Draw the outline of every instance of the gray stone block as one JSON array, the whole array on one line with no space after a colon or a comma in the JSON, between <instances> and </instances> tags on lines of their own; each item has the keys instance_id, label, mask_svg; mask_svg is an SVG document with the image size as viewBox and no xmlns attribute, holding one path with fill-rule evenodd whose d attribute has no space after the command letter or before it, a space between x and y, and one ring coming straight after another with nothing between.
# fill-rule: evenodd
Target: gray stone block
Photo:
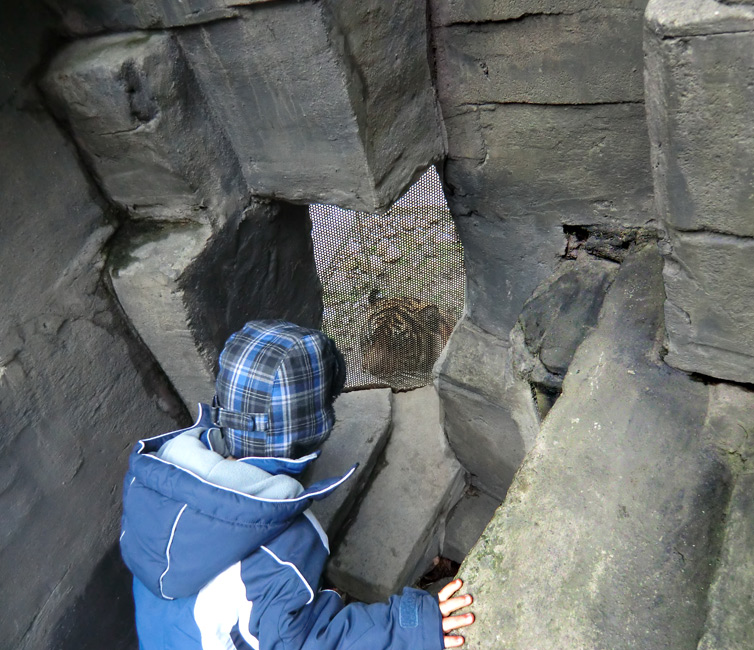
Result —
<instances>
[{"instance_id":1,"label":"gray stone block","mask_svg":"<svg viewBox=\"0 0 754 650\"><path fill-rule=\"evenodd\" d=\"M188 408L193 410L199 401L208 402L214 394L214 366L225 339L249 320L260 318L283 318L307 326L319 326L321 317L321 289L315 272L311 241L308 234L310 226L306 207L288 206L255 202L216 233L206 224L158 227L139 232L119 243L112 258L111 281L120 302L136 330L159 362Z\"/></svg>"},{"instance_id":2,"label":"gray stone block","mask_svg":"<svg viewBox=\"0 0 754 650\"><path fill-rule=\"evenodd\" d=\"M668 352L665 361L674 367L720 378L749 383L754 382L754 288L754 239L705 232L685 233L669 230L669 241L664 249L666 255L664 273L666 297L665 310Z\"/></svg>"},{"instance_id":3,"label":"gray stone block","mask_svg":"<svg viewBox=\"0 0 754 650\"><path fill-rule=\"evenodd\" d=\"M461 463L471 475L472 483L502 500L515 473L527 452L531 448L538 433L539 423L529 384L515 373L512 366L511 350L507 342L477 328L466 317L457 324L445 350L435 366L436 386L442 401L443 425L450 444Z\"/></svg>"},{"instance_id":4,"label":"gray stone block","mask_svg":"<svg viewBox=\"0 0 754 650\"><path fill-rule=\"evenodd\" d=\"M59 116L68 122L79 145L105 193L133 217L180 221L193 220L207 222L221 219L239 210L248 192L237 161L222 131L210 114L174 39L169 34L138 32L81 40L67 47L55 58L42 85Z\"/></svg>"},{"instance_id":5,"label":"gray stone block","mask_svg":"<svg viewBox=\"0 0 754 650\"><path fill-rule=\"evenodd\" d=\"M455 216L474 213L490 218L523 219L535 214L540 218L574 225L603 224L643 226L652 218L652 179L649 167L649 147L644 106L640 102L611 105L577 106L513 105L488 105L472 108L446 119L449 144L449 159L446 165L445 181L452 189L448 202ZM455 153L458 139L474 136L474 149L485 153L482 160ZM472 145L463 144L462 152ZM470 119L474 125L465 124Z\"/></svg>"},{"instance_id":6,"label":"gray stone block","mask_svg":"<svg viewBox=\"0 0 754 650\"><path fill-rule=\"evenodd\" d=\"M188 419L161 372L127 326L101 280L105 247L114 230L104 212L104 201L92 187L71 144L37 103L29 102L29 95L20 91L14 98L24 98L25 110L16 110L10 100L0 108L0 194L4 198L0 211L0 257L4 281L0 286L0 506L3 522L0 534L0 574L4 585L15 585L12 598L4 598L0 619L4 647L22 650L63 647L53 635L61 620L69 626L84 625L84 620L68 608L83 590L99 560L118 540L120 488L131 446L140 435L175 429ZM3 44L23 59L16 69L23 69L43 47L42 40L30 51L11 46L27 43L23 21L0 22ZM93 638L108 638L117 629L102 618L86 626Z\"/></svg>"},{"instance_id":7,"label":"gray stone block","mask_svg":"<svg viewBox=\"0 0 754 650\"><path fill-rule=\"evenodd\" d=\"M322 289L315 265L308 207L281 203L255 200L215 232L210 243L190 264L178 280L190 328L201 350L213 366L228 336L239 329L250 319L282 318L306 327L320 328L322 323Z\"/></svg>"},{"instance_id":8,"label":"gray stone block","mask_svg":"<svg viewBox=\"0 0 754 650\"><path fill-rule=\"evenodd\" d=\"M47 4L59 14L65 27L70 31L77 34L85 34L106 31L121 31L137 29L154 29L187 25L234 17L238 15L237 7L262 2L267 2L271 0L192 0L188 2L181 0L131 0L127 2L120 0L46 0Z\"/></svg>"},{"instance_id":9,"label":"gray stone block","mask_svg":"<svg viewBox=\"0 0 754 650\"><path fill-rule=\"evenodd\" d=\"M732 494L726 526L725 537L715 580L710 591L710 608L707 617L705 632L698 645L698 650L748 650L754 637L754 474L748 473L739 477Z\"/></svg>"},{"instance_id":10,"label":"gray stone block","mask_svg":"<svg viewBox=\"0 0 754 650\"><path fill-rule=\"evenodd\" d=\"M458 216L458 201L474 201L470 197L461 199L451 198L448 203L455 215L455 223L464 248L464 261L466 272L466 292L465 309L470 320L483 329L504 340L517 319L524 304L539 284L553 272L565 251L566 239L561 225L557 220L536 214L523 218L500 219L473 214ZM479 189L486 187L482 182Z\"/></svg>"},{"instance_id":11,"label":"gray stone block","mask_svg":"<svg viewBox=\"0 0 754 650\"><path fill-rule=\"evenodd\" d=\"M670 37L664 29L657 32L647 30L646 49L647 106L653 157L658 216L670 226L679 230L705 230L754 237L754 194L751 189L754 172L754 123L751 119L754 105L754 11L749 9L749 19L739 21L739 26L748 30L721 34L696 26L693 34ZM721 21L733 10L717 3L709 3L714 5ZM663 15L666 21L681 18L669 12ZM688 4L706 8L707 2L693 2ZM682 18L686 12L678 8ZM653 5L659 11L659 2Z\"/></svg>"},{"instance_id":12,"label":"gray stone block","mask_svg":"<svg viewBox=\"0 0 754 650\"><path fill-rule=\"evenodd\" d=\"M239 18L182 30L178 37L215 114L219 117L240 160L247 181L256 194L283 198L296 202L317 202L373 212L388 208L426 167L440 158L443 152L442 132L427 61L425 11L423 3L386 3L376 0L356 3L334 0L330 2L263 3L252 9L239 10Z\"/></svg>"},{"instance_id":13,"label":"gray stone block","mask_svg":"<svg viewBox=\"0 0 754 650\"><path fill-rule=\"evenodd\" d=\"M139 236L125 244L125 250L117 252L124 260L123 266L117 265L111 271L111 281L119 302L139 335L160 364L188 409L195 414L197 402L209 402L214 394L214 378L209 360L201 353L190 329L182 295L177 286L177 280L186 268L208 243L211 233L209 225L198 225L192 228L167 229Z\"/></svg>"},{"instance_id":14,"label":"gray stone block","mask_svg":"<svg viewBox=\"0 0 754 650\"><path fill-rule=\"evenodd\" d=\"M648 0L481 0L430 0L433 23L440 25L476 22L480 23L496 21L502 22L513 21L529 16L567 15L600 8L617 9L632 9L643 10Z\"/></svg>"},{"instance_id":15,"label":"gray stone block","mask_svg":"<svg viewBox=\"0 0 754 650\"><path fill-rule=\"evenodd\" d=\"M706 588L712 578L730 486L730 471L703 439L710 393L709 387L663 365L657 356L662 329L663 294L660 258L654 246L644 247L624 262L605 300L597 328L579 347L565 380L563 394L544 422L536 444L519 471L505 501L459 572L475 599L477 622L466 635L468 644L483 649L640 648L696 648L706 613Z\"/></svg>"},{"instance_id":16,"label":"gray stone block","mask_svg":"<svg viewBox=\"0 0 754 650\"><path fill-rule=\"evenodd\" d=\"M450 450L439 423L439 402L432 386L405 393L397 393L393 399L393 431L385 449L384 464L373 479L355 517L329 564L328 576L334 584L360 600L369 601L383 600L410 583L422 573L427 563L439 550L440 527L444 517L460 496L464 485L463 471Z\"/></svg>"},{"instance_id":17,"label":"gray stone block","mask_svg":"<svg viewBox=\"0 0 754 650\"><path fill-rule=\"evenodd\" d=\"M461 563L477 541L492 518L496 510L500 505L500 500L477 490L469 490L448 515L442 549L442 555L456 562Z\"/></svg>"},{"instance_id":18,"label":"gray stone block","mask_svg":"<svg viewBox=\"0 0 754 650\"><path fill-rule=\"evenodd\" d=\"M582 253L577 260L563 262L554 276L536 290L524 306L519 319L526 348L541 361L547 371L561 376L565 374L578 346L596 324L605 294L618 268L617 264L601 260Z\"/></svg>"},{"instance_id":19,"label":"gray stone block","mask_svg":"<svg viewBox=\"0 0 754 650\"><path fill-rule=\"evenodd\" d=\"M21 95L31 76L32 70L40 64L36 56L58 24L56 17L36 0L30 0L23 3L0 3L0 25L4 26L3 37L0 41L0 105L4 105Z\"/></svg>"},{"instance_id":20,"label":"gray stone block","mask_svg":"<svg viewBox=\"0 0 754 650\"><path fill-rule=\"evenodd\" d=\"M392 428L391 389L375 389L344 393L335 401L336 422L332 432L322 449L322 454L304 480L306 484L344 474L355 464L359 462L359 467L351 478L331 496L312 505L311 509L329 536L332 545L349 514L361 495L373 472L376 464L388 441Z\"/></svg>"},{"instance_id":21,"label":"gray stone block","mask_svg":"<svg viewBox=\"0 0 754 650\"><path fill-rule=\"evenodd\" d=\"M587 104L643 101L642 46L643 5L623 8L608 7L571 12L556 10L551 14L529 13L517 20L473 23L469 21L444 28L436 28L437 64L442 73L438 81L438 89L443 105L456 107L495 103L551 104Z\"/></svg>"},{"instance_id":22,"label":"gray stone block","mask_svg":"<svg viewBox=\"0 0 754 650\"><path fill-rule=\"evenodd\" d=\"M754 17L754 9L747 6L751 2L745 2L706 0L648 0L645 16L646 25L651 31L662 37L677 37L731 33L751 30L751 21Z\"/></svg>"}]
</instances>

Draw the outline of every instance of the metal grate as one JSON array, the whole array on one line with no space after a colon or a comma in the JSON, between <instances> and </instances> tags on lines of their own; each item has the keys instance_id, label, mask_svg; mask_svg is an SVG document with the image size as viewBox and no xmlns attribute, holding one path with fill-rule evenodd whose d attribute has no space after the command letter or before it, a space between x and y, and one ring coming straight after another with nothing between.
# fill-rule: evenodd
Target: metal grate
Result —
<instances>
[{"instance_id":1,"label":"metal grate","mask_svg":"<svg viewBox=\"0 0 754 650\"><path fill-rule=\"evenodd\" d=\"M431 369L463 309L465 284L462 249L435 168L431 167L384 215L375 215L324 205L311 205L312 235L317 268L323 287L324 316L323 328L344 353L348 367L347 387L389 386L395 389L407 389L426 385L432 382Z\"/></svg>"}]
</instances>

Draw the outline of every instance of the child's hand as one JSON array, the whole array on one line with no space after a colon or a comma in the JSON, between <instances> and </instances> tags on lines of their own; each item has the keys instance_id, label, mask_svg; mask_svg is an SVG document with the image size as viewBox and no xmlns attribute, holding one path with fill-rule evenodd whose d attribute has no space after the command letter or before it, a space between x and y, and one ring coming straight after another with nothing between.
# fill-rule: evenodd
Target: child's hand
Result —
<instances>
[{"instance_id":1,"label":"child's hand","mask_svg":"<svg viewBox=\"0 0 754 650\"><path fill-rule=\"evenodd\" d=\"M475 621L473 613L469 613L461 615L451 616L450 614L471 604L474 601L471 595L458 596L451 598L463 585L462 580L457 579L444 587L438 594L439 606L443 617L442 626L445 633L455 629L471 625ZM445 638L444 648L456 648L464 645L464 637L455 635L447 635L446 633Z\"/></svg>"}]
</instances>

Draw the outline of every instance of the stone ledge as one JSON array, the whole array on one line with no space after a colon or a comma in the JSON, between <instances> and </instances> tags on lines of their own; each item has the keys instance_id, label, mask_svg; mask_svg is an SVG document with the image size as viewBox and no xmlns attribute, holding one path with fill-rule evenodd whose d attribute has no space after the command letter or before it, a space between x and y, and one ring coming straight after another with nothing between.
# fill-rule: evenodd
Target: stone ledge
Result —
<instances>
[{"instance_id":1,"label":"stone ledge","mask_svg":"<svg viewBox=\"0 0 754 650\"><path fill-rule=\"evenodd\" d=\"M464 474L448 446L439 423L439 400L433 388L428 387L405 393L397 393L393 399L393 431L385 450L382 464L373 479L353 521L331 559L327 572L328 577L334 584L359 600L370 601L384 600L415 580L439 551L440 531L445 515L460 496L464 485Z\"/></svg>"},{"instance_id":2,"label":"stone ledge","mask_svg":"<svg viewBox=\"0 0 754 650\"><path fill-rule=\"evenodd\" d=\"M345 474L354 464L359 463L359 467L349 481L327 498L313 503L311 509L324 528L332 542L336 540L339 532L370 479L380 456L388 442L392 428L392 416L391 411L392 395L389 388L344 393L335 401L336 422L330 437L323 446L321 455L305 478L303 483L308 484L324 479Z\"/></svg>"}]
</instances>

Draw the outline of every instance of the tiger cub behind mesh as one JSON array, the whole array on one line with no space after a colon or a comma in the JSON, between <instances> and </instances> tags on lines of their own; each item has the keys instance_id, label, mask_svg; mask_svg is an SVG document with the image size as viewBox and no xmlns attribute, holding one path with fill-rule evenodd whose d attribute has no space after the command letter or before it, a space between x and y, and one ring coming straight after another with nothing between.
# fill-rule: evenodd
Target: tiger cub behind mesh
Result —
<instances>
[{"instance_id":1,"label":"tiger cub behind mesh","mask_svg":"<svg viewBox=\"0 0 754 650\"><path fill-rule=\"evenodd\" d=\"M377 377L387 377L400 373L428 373L445 345L453 329L453 318L442 312L437 305L407 296L385 298L379 296L379 290L374 290L370 293L366 324L362 332L361 343L364 370Z\"/></svg>"}]
</instances>

